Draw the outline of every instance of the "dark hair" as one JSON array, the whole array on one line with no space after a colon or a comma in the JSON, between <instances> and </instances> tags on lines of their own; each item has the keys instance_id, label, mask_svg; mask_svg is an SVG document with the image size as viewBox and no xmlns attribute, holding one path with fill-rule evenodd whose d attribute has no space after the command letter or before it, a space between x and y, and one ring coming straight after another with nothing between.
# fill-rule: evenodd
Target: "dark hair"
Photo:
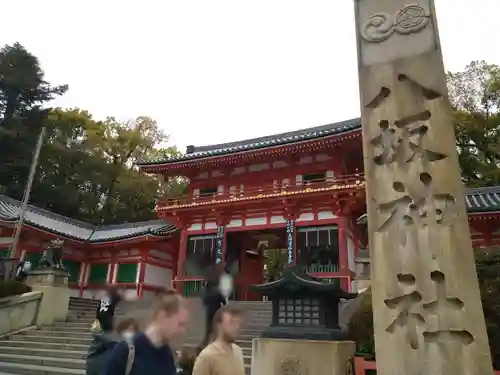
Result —
<instances>
[{"instance_id":1,"label":"dark hair","mask_svg":"<svg viewBox=\"0 0 500 375\"><path fill-rule=\"evenodd\" d=\"M139 327L137 322L134 318L130 317L121 320L116 327L116 329L117 333L121 334L122 333L126 330L131 327L133 327L135 331L139 331Z\"/></svg>"},{"instance_id":2,"label":"dark hair","mask_svg":"<svg viewBox=\"0 0 500 375\"><path fill-rule=\"evenodd\" d=\"M223 319L225 315L229 315L233 317L241 317L242 315L242 311L238 308L233 305L226 305L221 307L216 311L216 312L213 319L213 331L216 335L217 333L217 328L220 323L222 323Z\"/></svg>"}]
</instances>

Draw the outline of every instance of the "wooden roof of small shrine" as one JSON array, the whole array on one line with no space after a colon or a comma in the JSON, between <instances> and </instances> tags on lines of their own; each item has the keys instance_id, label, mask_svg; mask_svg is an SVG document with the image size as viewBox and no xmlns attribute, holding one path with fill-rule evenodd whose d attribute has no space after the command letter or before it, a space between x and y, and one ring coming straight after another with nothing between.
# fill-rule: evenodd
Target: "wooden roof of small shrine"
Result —
<instances>
[{"instance_id":1,"label":"wooden roof of small shrine","mask_svg":"<svg viewBox=\"0 0 500 375\"><path fill-rule=\"evenodd\" d=\"M250 139L234 142L213 145L201 146L188 146L186 154L178 157L168 158L139 163L137 164L142 167L155 166L183 162L228 155L238 153L276 147L305 141L309 141L332 136L345 134L351 132L361 130L361 118L355 118L349 120L293 131Z\"/></svg>"},{"instance_id":2,"label":"wooden roof of small shrine","mask_svg":"<svg viewBox=\"0 0 500 375\"><path fill-rule=\"evenodd\" d=\"M99 243L129 239L147 235L158 236L167 236L176 231L175 226L163 220L156 220L105 226L96 226L76 220L30 205L25 214L25 224L51 233L60 236L78 241L92 243ZM14 223L19 220L21 202L0 194L0 221Z\"/></svg>"}]
</instances>

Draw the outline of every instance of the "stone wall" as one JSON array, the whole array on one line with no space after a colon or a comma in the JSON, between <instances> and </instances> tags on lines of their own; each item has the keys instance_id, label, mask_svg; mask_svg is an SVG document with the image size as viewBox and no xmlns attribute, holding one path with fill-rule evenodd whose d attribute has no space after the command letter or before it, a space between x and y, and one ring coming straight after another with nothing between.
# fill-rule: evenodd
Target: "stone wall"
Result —
<instances>
[{"instance_id":1,"label":"stone wall","mask_svg":"<svg viewBox=\"0 0 500 375\"><path fill-rule=\"evenodd\" d=\"M31 292L20 295L0 299L0 336L36 325L36 321L42 296L42 292Z\"/></svg>"}]
</instances>

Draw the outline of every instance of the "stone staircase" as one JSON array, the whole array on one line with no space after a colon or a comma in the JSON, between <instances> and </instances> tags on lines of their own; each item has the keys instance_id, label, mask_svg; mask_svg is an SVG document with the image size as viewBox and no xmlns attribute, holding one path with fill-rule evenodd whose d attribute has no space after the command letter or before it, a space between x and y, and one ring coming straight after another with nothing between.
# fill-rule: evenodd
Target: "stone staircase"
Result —
<instances>
[{"instance_id":1,"label":"stone staircase","mask_svg":"<svg viewBox=\"0 0 500 375\"><path fill-rule=\"evenodd\" d=\"M68 316L66 322L57 322L52 326L42 327L37 330L31 330L12 335L0 341L0 375L42 375L85 374L85 358L91 339L90 326L94 318L98 302L94 300L78 298L70 298ZM245 359L246 373L250 373L252 341L271 321L271 307L270 303L254 302L230 302L239 306L245 313L245 324L240 339L237 344L242 347ZM204 326L199 314L192 314L187 336L182 344L196 346L200 341ZM124 316L144 317L144 313L147 309L148 301L119 305L116 312L117 319ZM200 309L189 309L193 311L200 311Z\"/></svg>"}]
</instances>

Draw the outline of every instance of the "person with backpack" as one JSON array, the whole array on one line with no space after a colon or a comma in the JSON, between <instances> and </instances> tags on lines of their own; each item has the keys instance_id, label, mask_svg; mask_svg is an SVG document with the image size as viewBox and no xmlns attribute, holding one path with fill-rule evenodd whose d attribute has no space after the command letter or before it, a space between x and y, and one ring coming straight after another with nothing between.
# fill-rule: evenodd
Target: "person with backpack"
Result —
<instances>
[{"instance_id":1,"label":"person with backpack","mask_svg":"<svg viewBox=\"0 0 500 375\"><path fill-rule=\"evenodd\" d=\"M105 362L104 367L100 375L176 375L177 371L172 349L169 345L172 341L186 332L188 320L188 313L183 297L174 290L169 290L159 295L152 309L151 320L146 330L135 337L132 343L122 342L116 345Z\"/></svg>"},{"instance_id":2,"label":"person with backpack","mask_svg":"<svg viewBox=\"0 0 500 375\"><path fill-rule=\"evenodd\" d=\"M101 331L92 333L93 339L89 347L86 359L86 375L99 375L100 371L104 365L107 358L115 346L122 340L125 342L132 342L138 330L138 325L134 318L126 318L117 325L117 334Z\"/></svg>"}]
</instances>

